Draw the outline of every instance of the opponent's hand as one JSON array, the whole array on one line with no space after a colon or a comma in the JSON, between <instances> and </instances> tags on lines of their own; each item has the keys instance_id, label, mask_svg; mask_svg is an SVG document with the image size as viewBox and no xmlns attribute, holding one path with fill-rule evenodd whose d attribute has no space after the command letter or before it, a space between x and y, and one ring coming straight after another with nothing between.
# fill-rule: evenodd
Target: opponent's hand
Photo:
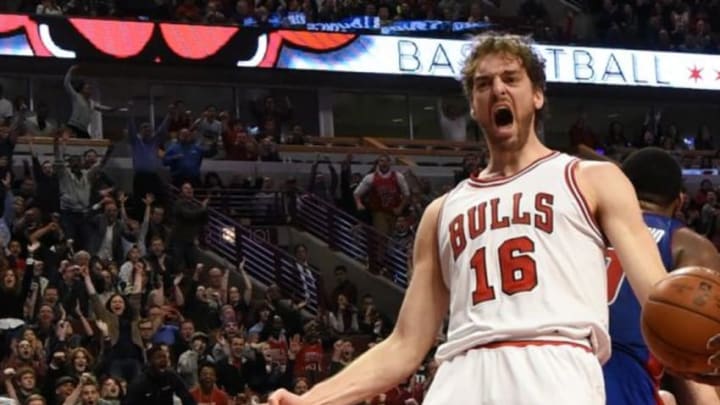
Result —
<instances>
[{"instance_id":1,"label":"opponent's hand","mask_svg":"<svg viewBox=\"0 0 720 405\"><path fill-rule=\"evenodd\" d=\"M709 350L714 352L714 354L708 357L707 361L710 369L714 368L714 371L709 371L706 373L684 373L669 369L666 370L668 374L688 380L703 384L715 386L720 386L720 334L709 339L706 345Z\"/></svg>"},{"instance_id":2,"label":"opponent's hand","mask_svg":"<svg viewBox=\"0 0 720 405\"><path fill-rule=\"evenodd\" d=\"M306 401L303 401L301 397L290 392L284 389L281 389L276 391L269 397L267 405L306 405Z\"/></svg>"},{"instance_id":3,"label":"opponent's hand","mask_svg":"<svg viewBox=\"0 0 720 405\"><path fill-rule=\"evenodd\" d=\"M714 354L708 357L708 364L712 367L714 367L714 371L700 374L692 374L684 376L685 378L703 384L716 386L720 386L720 334L718 334L709 339L706 345L708 349L714 352Z\"/></svg>"},{"instance_id":4,"label":"opponent's hand","mask_svg":"<svg viewBox=\"0 0 720 405\"><path fill-rule=\"evenodd\" d=\"M717 369L715 372L701 373L683 373L675 371L670 369L666 369L665 372L670 375L674 377L703 384L714 386L720 386L720 373Z\"/></svg>"}]
</instances>

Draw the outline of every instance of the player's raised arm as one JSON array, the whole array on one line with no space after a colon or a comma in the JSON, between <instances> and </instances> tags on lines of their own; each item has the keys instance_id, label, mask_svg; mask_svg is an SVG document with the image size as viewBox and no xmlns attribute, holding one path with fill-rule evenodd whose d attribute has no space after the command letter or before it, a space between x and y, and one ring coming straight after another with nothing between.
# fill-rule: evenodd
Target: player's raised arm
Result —
<instances>
[{"instance_id":1,"label":"player's raised arm","mask_svg":"<svg viewBox=\"0 0 720 405\"><path fill-rule=\"evenodd\" d=\"M656 245L643 220L641 210L632 184L615 164L594 162L583 162L579 165L577 176L580 188L587 198L602 230L617 253L628 280L640 304L644 305L653 286L667 275Z\"/></svg>"},{"instance_id":2,"label":"player's raised arm","mask_svg":"<svg viewBox=\"0 0 720 405\"><path fill-rule=\"evenodd\" d=\"M365 353L335 376L317 385L300 398L285 391L276 392L270 398L269 405L347 405L356 404L379 393L385 392L400 383L415 371L435 341L436 337L449 305L449 293L442 278L439 262L438 245L438 218L444 197L440 197L428 206L419 224L414 249L414 271L401 308L395 328L389 337Z\"/></svg>"}]
</instances>

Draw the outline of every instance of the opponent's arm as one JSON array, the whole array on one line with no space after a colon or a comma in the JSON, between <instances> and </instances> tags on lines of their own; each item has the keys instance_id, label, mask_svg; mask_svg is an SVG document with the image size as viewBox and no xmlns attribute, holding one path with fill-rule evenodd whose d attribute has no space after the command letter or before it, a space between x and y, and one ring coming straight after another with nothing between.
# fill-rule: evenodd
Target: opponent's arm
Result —
<instances>
[{"instance_id":1,"label":"opponent's arm","mask_svg":"<svg viewBox=\"0 0 720 405\"><path fill-rule=\"evenodd\" d=\"M609 163L583 162L577 168L577 179L581 190L589 202L590 208L594 213L602 230L615 250L630 284L640 304L644 305L653 286L667 275L656 244L643 221L639 203L632 185L618 166Z\"/></svg>"},{"instance_id":2,"label":"opponent's arm","mask_svg":"<svg viewBox=\"0 0 720 405\"><path fill-rule=\"evenodd\" d=\"M398 385L417 369L434 342L449 305L449 293L442 278L439 262L437 230L438 218L444 196L429 205L420 221L414 248L414 273L404 299L395 328L389 337L365 353L335 376L319 384L299 398L285 391L277 392L270 397L269 405L346 405L355 404Z\"/></svg>"},{"instance_id":3,"label":"opponent's arm","mask_svg":"<svg viewBox=\"0 0 720 405\"><path fill-rule=\"evenodd\" d=\"M679 405L716 405L720 404L720 400L714 387L681 378L672 377L670 384L671 388L676 400Z\"/></svg>"},{"instance_id":4,"label":"opponent's arm","mask_svg":"<svg viewBox=\"0 0 720 405\"><path fill-rule=\"evenodd\" d=\"M688 228L681 228L674 233L672 242L674 263L677 268L699 266L720 272L720 255L714 245L708 239ZM677 396L680 404L692 404L713 405L720 404L720 400L714 388L709 387L705 384L720 386L720 375L716 373L701 375L685 375L686 381L674 377L673 380L679 389Z\"/></svg>"}]
</instances>

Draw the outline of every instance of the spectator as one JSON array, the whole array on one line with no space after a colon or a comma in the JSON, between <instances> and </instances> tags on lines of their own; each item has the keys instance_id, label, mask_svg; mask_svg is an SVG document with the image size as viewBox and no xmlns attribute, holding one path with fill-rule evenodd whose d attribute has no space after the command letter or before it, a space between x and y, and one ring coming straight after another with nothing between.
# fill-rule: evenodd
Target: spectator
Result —
<instances>
[{"instance_id":1,"label":"spectator","mask_svg":"<svg viewBox=\"0 0 720 405\"><path fill-rule=\"evenodd\" d=\"M310 263L309 265L307 247L303 244L299 244L295 246L294 253L298 277L303 288L304 293L302 297L298 297L307 302L312 299L312 292L315 291L315 287L317 282L315 274L312 269Z\"/></svg>"},{"instance_id":2,"label":"spectator","mask_svg":"<svg viewBox=\"0 0 720 405\"><path fill-rule=\"evenodd\" d=\"M223 24L226 20L225 16L221 10L222 5L218 2L211 1L207 3L206 13L202 21L207 24Z\"/></svg>"},{"instance_id":3,"label":"spectator","mask_svg":"<svg viewBox=\"0 0 720 405\"><path fill-rule=\"evenodd\" d=\"M218 144L220 140L223 128L222 123L217 118L217 108L213 105L209 105L204 110L201 118L198 118L193 124L190 129L196 133L199 140L199 145L206 151L205 156L211 157L216 155L218 151Z\"/></svg>"},{"instance_id":4,"label":"spectator","mask_svg":"<svg viewBox=\"0 0 720 405\"><path fill-rule=\"evenodd\" d=\"M270 136L264 136L261 140L258 146L258 154L259 160L267 162L278 162L282 160L280 157L278 150L277 145Z\"/></svg>"},{"instance_id":5,"label":"spectator","mask_svg":"<svg viewBox=\"0 0 720 405\"><path fill-rule=\"evenodd\" d=\"M36 9L35 13L41 15L63 15L63 11L61 7L57 4L55 0L42 0L38 5Z\"/></svg>"},{"instance_id":6,"label":"spectator","mask_svg":"<svg viewBox=\"0 0 720 405\"><path fill-rule=\"evenodd\" d=\"M170 105L166 116L158 128L154 132L150 123L146 122L141 124L138 131L135 124L135 117L131 109L128 120L128 139L132 152L132 158L134 175L133 180L133 194L137 199L152 193L160 204L164 204L166 200L164 191L165 187L158 174L162 166L162 161L160 157L160 151L163 147L167 134L167 130L172 118L176 114L175 105Z\"/></svg>"},{"instance_id":7,"label":"spectator","mask_svg":"<svg viewBox=\"0 0 720 405\"><path fill-rule=\"evenodd\" d=\"M106 401L110 405L120 405L121 399L124 395L124 391L119 381L112 377L106 377L102 383L101 388L101 398Z\"/></svg>"},{"instance_id":8,"label":"spectator","mask_svg":"<svg viewBox=\"0 0 720 405\"><path fill-rule=\"evenodd\" d=\"M75 240L78 246L84 246L89 233L86 218L90 210L90 199L91 187L99 172L106 162L108 157L112 151L112 144L107 152L105 158L87 170L82 168L82 162L79 156L71 156L66 164L63 158L65 150L65 138L56 137L54 139L54 169L57 174L60 194L60 203L62 226L67 238Z\"/></svg>"},{"instance_id":9,"label":"spectator","mask_svg":"<svg viewBox=\"0 0 720 405\"><path fill-rule=\"evenodd\" d=\"M177 100L168 107L168 114L170 118L167 129L169 133L175 133L179 132L182 128L190 128L192 124L192 113L190 110L186 110L184 102L181 100Z\"/></svg>"},{"instance_id":10,"label":"spectator","mask_svg":"<svg viewBox=\"0 0 720 405\"><path fill-rule=\"evenodd\" d=\"M271 136L273 142L279 142L281 129L293 116L293 108L289 97L285 97L283 105L279 106L274 97L268 96L264 98L261 106L256 102L251 104L251 112L255 118L255 122L262 124L264 128L264 136Z\"/></svg>"},{"instance_id":11,"label":"spectator","mask_svg":"<svg viewBox=\"0 0 720 405\"><path fill-rule=\"evenodd\" d=\"M396 218L396 223L394 224L393 231L391 235L392 240L395 242L395 247L402 252L407 253L412 247L414 239L414 231L410 225L408 218L401 215Z\"/></svg>"},{"instance_id":12,"label":"spectator","mask_svg":"<svg viewBox=\"0 0 720 405\"><path fill-rule=\"evenodd\" d=\"M254 161L258 159L257 152L257 143L253 138L249 136L245 125L242 121L236 120L230 123L228 128L224 129L223 134L223 145L225 149L225 158L229 160Z\"/></svg>"},{"instance_id":13,"label":"spectator","mask_svg":"<svg viewBox=\"0 0 720 405\"><path fill-rule=\"evenodd\" d=\"M147 208L150 208L150 216L146 234L143 239L146 243L148 248L151 248L155 240L159 239L160 242L164 244L166 240L169 241L170 232L170 228L167 224L164 205L154 205L154 194L147 194L143 202ZM164 246L162 248L164 251Z\"/></svg>"},{"instance_id":14,"label":"spectator","mask_svg":"<svg viewBox=\"0 0 720 405\"><path fill-rule=\"evenodd\" d=\"M331 293L329 302L337 302L339 295L344 295L350 304L355 305L357 304L358 294L357 286L347 278L347 270L345 266L339 265L335 267L334 272L336 285Z\"/></svg>"},{"instance_id":15,"label":"spectator","mask_svg":"<svg viewBox=\"0 0 720 405\"><path fill-rule=\"evenodd\" d=\"M335 197L338 184L338 177L335 169L327 156L321 161L317 159L313 165L312 165L310 173L310 179L307 191L320 199L325 201L331 204L335 204ZM322 163L326 164L330 173L329 183L326 177L326 175L322 173L318 173L318 166Z\"/></svg>"},{"instance_id":16,"label":"spectator","mask_svg":"<svg viewBox=\"0 0 720 405\"><path fill-rule=\"evenodd\" d=\"M150 405L169 404L173 403L173 396L177 396L183 405L194 405L197 403L190 394L182 381L170 368L169 356L166 350L159 346L155 346L148 350L147 355L149 365L148 369L144 372L136 379L129 384L128 393L123 402L124 405Z\"/></svg>"},{"instance_id":17,"label":"spectator","mask_svg":"<svg viewBox=\"0 0 720 405\"><path fill-rule=\"evenodd\" d=\"M133 276L131 293L129 299L119 294L112 295L105 306L101 303L87 267L82 267L81 272L95 315L108 326L108 346L107 361L110 365L110 375L122 378L126 381L132 381L140 372L144 357L142 350L143 344L138 323L141 304L141 296L143 289L143 278L148 277L143 272L142 268L137 268Z\"/></svg>"},{"instance_id":18,"label":"spectator","mask_svg":"<svg viewBox=\"0 0 720 405\"><path fill-rule=\"evenodd\" d=\"M195 0L185 0L175 9L175 19L181 22L199 22L201 19L201 10L197 6Z\"/></svg>"},{"instance_id":19,"label":"spectator","mask_svg":"<svg viewBox=\"0 0 720 405\"><path fill-rule=\"evenodd\" d=\"M304 145L306 142L306 137L303 130L302 126L298 124L293 124L291 133L287 139L285 143L291 145Z\"/></svg>"},{"instance_id":20,"label":"spectator","mask_svg":"<svg viewBox=\"0 0 720 405\"><path fill-rule=\"evenodd\" d=\"M193 186L188 182L182 184L180 197L176 202L174 208L175 225L171 234L170 245L174 252L173 256L176 260L181 269L191 268L196 261L196 241L201 229L206 223L208 214L207 207L209 199L205 199L198 205L194 200L194 193Z\"/></svg>"},{"instance_id":21,"label":"spectator","mask_svg":"<svg viewBox=\"0 0 720 405\"><path fill-rule=\"evenodd\" d=\"M53 136L57 130L58 126L55 120L49 117L49 106L43 101L39 101L35 110L35 114L26 118L25 122L25 126L27 130L27 134L31 136L41 136L46 137Z\"/></svg>"},{"instance_id":22,"label":"spectator","mask_svg":"<svg viewBox=\"0 0 720 405\"><path fill-rule=\"evenodd\" d=\"M596 134L589 125L588 121L587 114L582 107L577 119L570 129L569 134L571 145L576 148L580 145L584 145L590 148L595 149L601 146L601 143ZM531 3L535 0L527 0Z\"/></svg>"},{"instance_id":23,"label":"spectator","mask_svg":"<svg viewBox=\"0 0 720 405\"><path fill-rule=\"evenodd\" d=\"M102 214L98 214L90 219L90 228L89 251L91 255L106 261L113 261L119 264L124 256L121 233L126 224L118 218L118 207L114 201L107 201L104 205ZM121 204L124 204L124 200L120 200Z\"/></svg>"},{"instance_id":24,"label":"spectator","mask_svg":"<svg viewBox=\"0 0 720 405\"><path fill-rule=\"evenodd\" d=\"M354 360L355 350L352 342L339 339L334 343L330 366L329 369L329 375L332 376L340 371Z\"/></svg>"},{"instance_id":25,"label":"spectator","mask_svg":"<svg viewBox=\"0 0 720 405\"><path fill-rule=\"evenodd\" d=\"M179 187L185 182L189 182L192 186L197 187L201 186L201 176L200 169L204 158L213 152L203 149L193 138L193 136L189 129L184 128L180 130L178 137L178 142L171 145L167 150L163 158L163 164L169 166L173 185Z\"/></svg>"},{"instance_id":26,"label":"spectator","mask_svg":"<svg viewBox=\"0 0 720 405\"><path fill-rule=\"evenodd\" d=\"M4 91L4 87L0 84L0 127L5 126L9 126L14 115L14 111L12 102L5 98Z\"/></svg>"},{"instance_id":27,"label":"spectator","mask_svg":"<svg viewBox=\"0 0 720 405\"><path fill-rule=\"evenodd\" d=\"M340 334L338 335L357 333L359 328L357 309L349 303L347 297L340 293L337 298L335 310L330 313L330 323L335 333Z\"/></svg>"},{"instance_id":28,"label":"spectator","mask_svg":"<svg viewBox=\"0 0 720 405\"><path fill-rule=\"evenodd\" d=\"M200 373L199 366L206 363L214 363L213 357L207 353L209 340L208 335L202 332L197 332L192 336L191 343L191 349L182 354L178 361L178 374L184 381L186 386L195 388L198 384ZM215 380L212 381L214 386Z\"/></svg>"},{"instance_id":29,"label":"spectator","mask_svg":"<svg viewBox=\"0 0 720 405\"><path fill-rule=\"evenodd\" d=\"M468 153L463 159L462 163L461 170L455 172L454 177L456 185L465 180L471 177L475 177L479 174L481 166L479 156L475 153Z\"/></svg>"},{"instance_id":30,"label":"spectator","mask_svg":"<svg viewBox=\"0 0 720 405\"><path fill-rule=\"evenodd\" d=\"M206 363L201 365L199 371L199 386L194 389L190 392L198 405L228 405L230 400L227 394L222 390L216 386L217 378L217 372L214 365Z\"/></svg>"},{"instance_id":31,"label":"spectator","mask_svg":"<svg viewBox=\"0 0 720 405\"><path fill-rule=\"evenodd\" d=\"M376 170L364 177L354 192L355 202L358 210L365 211L366 207L362 200L366 194L369 195L368 207L372 216L372 224L381 234L389 234L395 221L395 217L401 214L407 204L410 193L409 188L402 174L390 168L390 157L386 153L378 157Z\"/></svg>"},{"instance_id":32,"label":"spectator","mask_svg":"<svg viewBox=\"0 0 720 405\"><path fill-rule=\"evenodd\" d=\"M69 69L64 78L64 87L71 99L72 111L71 115L68 121L67 126L73 133L75 137L88 139L93 138L102 137L102 134L94 134L100 136L91 136L90 131L91 122L96 111L101 112L109 112L118 110L118 108L109 107L101 104L91 98L92 94L92 89L91 85L85 82L80 82L75 86L72 85L73 75L78 69L79 65L73 65Z\"/></svg>"}]
</instances>

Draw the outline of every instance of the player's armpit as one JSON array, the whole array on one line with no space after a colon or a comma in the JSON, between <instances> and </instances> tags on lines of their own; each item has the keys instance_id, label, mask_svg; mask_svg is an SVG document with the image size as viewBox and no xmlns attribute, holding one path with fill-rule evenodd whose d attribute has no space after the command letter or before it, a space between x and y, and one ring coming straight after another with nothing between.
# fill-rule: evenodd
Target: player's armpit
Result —
<instances>
[{"instance_id":1,"label":"player's armpit","mask_svg":"<svg viewBox=\"0 0 720 405\"><path fill-rule=\"evenodd\" d=\"M437 333L448 310L449 300L449 293L444 283L439 265L438 240L438 218L445 197L441 197L430 204L426 209L420 222L416 235L414 249L414 271L397 320L395 328L389 337L365 353L333 377L317 385L301 397L302 402L291 402L298 405L351 405L388 390L407 379L417 368L435 341ZM277 401L281 405L285 402Z\"/></svg>"},{"instance_id":2,"label":"player's armpit","mask_svg":"<svg viewBox=\"0 0 720 405\"><path fill-rule=\"evenodd\" d=\"M642 218L640 207L633 186L618 166L609 163L591 162L583 162L578 165L577 180L581 191L586 197L603 232L615 250L638 301L644 305L653 286L667 275L655 242Z\"/></svg>"},{"instance_id":3,"label":"player's armpit","mask_svg":"<svg viewBox=\"0 0 720 405\"><path fill-rule=\"evenodd\" d=\"M693 266L701 266L715 271L720 272L720 255L712 242L703 236L688 228L681 228L674 233L672 243L675 266L679 268Z\"/></svg>"}]
</instances>

